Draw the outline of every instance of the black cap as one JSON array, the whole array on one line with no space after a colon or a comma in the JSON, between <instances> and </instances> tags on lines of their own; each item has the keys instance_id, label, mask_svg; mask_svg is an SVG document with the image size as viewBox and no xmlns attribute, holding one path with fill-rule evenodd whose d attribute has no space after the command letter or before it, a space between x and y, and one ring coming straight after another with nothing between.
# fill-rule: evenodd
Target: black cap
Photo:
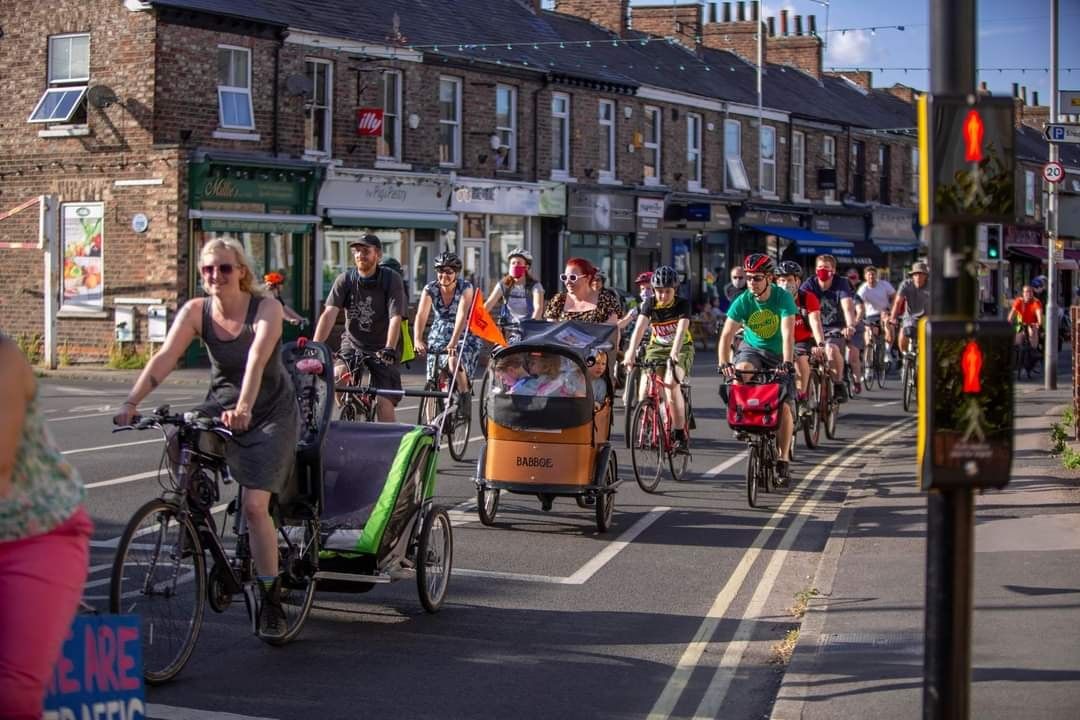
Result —
<instances>
[{"instance_id":1,"label":"black cap","mask_svg":"<svg viewBox=\"0 0 1080 720\"><path fill-rule=\"evenodd\" d=\"M381 250L382 246L380 239L376 236L371 234L367 234L358 239L354 240L349 243L350 248L354 247L358 245L363 245L375 248Z\"/></svg>"}]
</instances>

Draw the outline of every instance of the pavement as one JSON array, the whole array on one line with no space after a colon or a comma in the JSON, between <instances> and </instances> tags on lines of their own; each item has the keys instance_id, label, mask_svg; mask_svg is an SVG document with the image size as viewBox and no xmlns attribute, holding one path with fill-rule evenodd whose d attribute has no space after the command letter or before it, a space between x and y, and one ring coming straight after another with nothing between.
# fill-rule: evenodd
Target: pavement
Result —
<instances>
[{"instance_id":1,"label":"pavement","mask_svg":"<svg viewBox=\"0 0 1080 720\"><path fill-rule=\"evenodd\" d=\"M1050 455L1049 427L1071 403L1073 387L1066 355L1056 391L1043 390L1042 383L1017 383L1013 479L1006 489L979 494L976 507L970 718L1076 718L1080 703L1080 533L1080 472L1063 469L1059 458ZM840 509L811 585L819 593L810 600L795 648L771 713L772 720L863 718L916 718L922 716L926 547L926 494L915 487L913 446L905 441L879 455L876 464L865 466Z\"/></svg>"}]
</instances>

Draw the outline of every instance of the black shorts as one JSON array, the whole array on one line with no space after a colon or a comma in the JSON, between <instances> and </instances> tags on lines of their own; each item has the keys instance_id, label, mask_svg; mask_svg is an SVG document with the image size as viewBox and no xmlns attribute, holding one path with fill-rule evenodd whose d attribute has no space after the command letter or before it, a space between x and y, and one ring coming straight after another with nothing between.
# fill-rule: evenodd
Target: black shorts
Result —
<instances>
[{"instance_id":1,"label":"black shorts","mask_svg":"<svg viewBox=\"0 0 1080 720\"><path fill-rule=\"evenodd\" d=\"M816 347L816 341L811 339L812 340L800 341L795 343L795 355L798 357L810 356L814 347Z\"/></svg>"},{"instance_id":2,"label":"black shorts","mask_svg":"<svg viewBox=\"0 0 1080 720\"><path fill-rule=\"evenodd\" d=\"M849 342L858 350L862 350L865 349L865 324L862 322L858 322L855 327L855 331Z\"/></svg>"},{"instance_id":3,"label":"black shorts","mask_svg":"<svg viewBox=\"0 0 1080 720\"><path fill-rule=\"evenodd\" d=\"M387 365L377 361L372 360L364 363L364 370L371 375L367 383L372 387L383 389L402 390L400 366L396 364ZM348 363L350 367L354 367L357 361L357 353L355 349L342 347L340 356ZM401 396L387 398L395 407L401 402Z\"/></svg>"}]
</instances>

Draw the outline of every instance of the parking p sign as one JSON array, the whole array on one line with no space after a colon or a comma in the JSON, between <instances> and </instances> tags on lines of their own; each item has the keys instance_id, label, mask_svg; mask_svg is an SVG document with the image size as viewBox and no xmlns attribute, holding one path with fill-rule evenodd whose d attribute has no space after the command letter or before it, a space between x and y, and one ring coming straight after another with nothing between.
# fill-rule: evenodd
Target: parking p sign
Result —
<instances>
[{"instance_id":1,"label":"parking p sign","mask_svg":"<svg viewBox=\"0 0 1080 720\"><path fill-rule=\"evenodd\" d=\"M1044 180L1050 183L1059 183L1063 181L1065 173L1063 165L1055 161L1045 163L1042 173Z\"/></svg>"}]
</instances>

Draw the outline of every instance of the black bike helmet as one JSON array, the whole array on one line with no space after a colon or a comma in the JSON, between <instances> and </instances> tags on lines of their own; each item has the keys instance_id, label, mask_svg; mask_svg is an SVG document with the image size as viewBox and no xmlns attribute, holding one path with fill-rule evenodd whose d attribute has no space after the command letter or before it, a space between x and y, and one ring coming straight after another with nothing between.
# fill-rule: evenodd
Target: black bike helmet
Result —
<instances>
[{"instance_id":1,"label":"black bike helmet","mask_svg":"<svg viewBox=\"0 0 1080 720\"><path fill-rule=\"evenodd\" d=\"M453 252L444 252L435 258L434 265L435 268L451 268L456 272L460 272L463 266L461 259Z\"/></svg>"},{"instance_id":2,"label":"black bike helmet","mask_svg":"<svg viewBox=\"0 0 1080 720\"><path fill-rule=\"evenodd\" d=\"M793 275L797 278L801 279L803 275L803 268L798 262L789 260L787 261L783 261L778 264L776 274L779 276Z\"/></svg>"},{"instance_id":3,"label":"black bike helmet","mask_svg":"<svg viewBox=\"0 0 1080 720\"><path fill-rule=\"evenodd\" d=\"M749 272L772 274L776 274L776 265L774 261L770 256L760 253L754 253L746 257L743 264L744 269Z\"/></svg>"},{"instance_id":4,"label":"black bike helmet","mask_svg":"<svg viewBox=\"0 0 1080 720\"><path fill-rule=\"evenodd\" d=\"M679 279L677 271L673 268L669 266L659 266L653 273L651 279L651 286L654 288L676 288L679 284Z\"/></svg>"}]
</instances>

